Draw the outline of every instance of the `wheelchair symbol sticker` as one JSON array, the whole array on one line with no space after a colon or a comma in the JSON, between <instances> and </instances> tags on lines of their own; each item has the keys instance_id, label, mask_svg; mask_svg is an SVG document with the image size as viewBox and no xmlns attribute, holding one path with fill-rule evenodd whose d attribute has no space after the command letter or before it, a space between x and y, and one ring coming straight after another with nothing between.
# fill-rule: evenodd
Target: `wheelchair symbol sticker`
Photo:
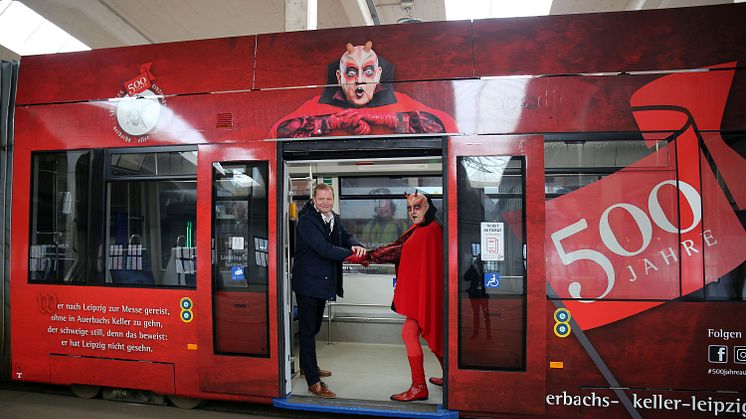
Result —
<instances>
[{"instance_id":1,"label":"wheelchair symbol sticker","mask_svg":"<svg viewBox=\"0 0 746 419\"><path fill-rule=\"evenodd\" d=\"M498 272L485 272L484 275L484 287L487 288L499 288L500 286L500 273Z\"/></svg>"},{"instance_id":2,"label":"wheelchair symbol sticker","mask_svg":"<svg viewBox=\"0 0 746 419\"><path fill-rule=\"evenodd\" d=\"M245 279L244 271L244 267L242 266L232 266L231 269L232 276L232 280L236 280L236 281Z\"/></svg>"}]
</instances>

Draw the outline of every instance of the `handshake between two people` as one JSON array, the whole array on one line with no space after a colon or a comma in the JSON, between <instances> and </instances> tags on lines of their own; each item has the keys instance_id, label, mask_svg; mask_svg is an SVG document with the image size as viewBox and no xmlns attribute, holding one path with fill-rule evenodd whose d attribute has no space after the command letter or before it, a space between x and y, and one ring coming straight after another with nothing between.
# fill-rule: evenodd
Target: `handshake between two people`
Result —
<instances>
[{"instance_id":1,"label":"handshake between two people","mask_svg":"<svg viewBox=\"0 0 746 419\"><path fill-rule=\"evenodd\" d=\"M404 242L411 236L414 231L414 227L411 227L395 241L377 248L373 250L360 252L355 250L356 246L352 246L353 254L344 259L345 262L353 264L359 264L366 267L372 263L390 263L397 264L399 263Z\"/></svg>"},{"instance_id":2,"label":"handshake between two people","mask_svg":"<svg viewBox=\"0 0 746 419\"><path fill-rule=\"evenodd\" d=\"M361 254L354 253L346 258L345 258L344 262L352 264L359 264L365 267L373 263L370 252L365 252Z\"/></svg>"}]
</instances>

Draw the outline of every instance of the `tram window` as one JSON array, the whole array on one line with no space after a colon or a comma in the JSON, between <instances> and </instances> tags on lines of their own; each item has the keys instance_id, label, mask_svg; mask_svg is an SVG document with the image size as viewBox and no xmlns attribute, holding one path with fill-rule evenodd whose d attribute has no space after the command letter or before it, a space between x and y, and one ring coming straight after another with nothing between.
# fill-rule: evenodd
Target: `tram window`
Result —
<instances>
[{"instance_id":1,"label":"tram window","mask_svg":"<svg viewBox=\"0 0 746 419\"><path fill-rule=\"evenodd\" d=\"M405 193L412 193L416 190L423 191L430 194L437 209L442 215L442 178L438 176L400 177L344 177L340 179L340 192L339 207L345 221L345 226L350 233L359 240L365 248L373 249L395 240L408 229L411 223L406 212Z\"/></svg>"},{"instance_id":2,"label":"tram window","mask_svg":"<svg viewBox=\"0 0 746 419\"><path fill-rule=\"evenodd\" d=\"M458 189L458 212L459 308L459 364L461 368L504 370L525 370L526 314L526 268L524 263L523 250L525 242L524 205L525 162L522 157L500 156L483 156L479 157L459 157L457 177ZM490 234L482 233L486 229L492 230ZM483 235L489 239L483 244Z\"/></svg>"},{"instance_id":3,"label":"tram window","mask_svg":"<svg viewBox=\"0 0 746 419\"><path fill-rule=\"evenodd\" d=\"M213 232L215 251L215 258L213 262L215 353L269 356L268 272L269 260L269 229L268 162L222 162L213 164Z\"/></svg>"},{"instance_id":4,"label":"tram window","mask_svg":"<svg viewBox=\"0 0 746 419\"><path fill-rule=\"evenodd\" d=\"M89 175L89 153L85 151L67 151L69 152L35 153L32 157L32 176L29 265L29 282L79 283L85 281L85 263L88 257L87 250L87 212L89 197L88 185Z\"/></svg>"},{"instance_id":5,"label":"tram window","mask_svg":"<svg viewBox=\"0 0 746 419\"><path fill-rule=\"evenodd\" d=\"M106 244L106 282L112 284L142 286L185 286L194 287L196 283L196 181L166 181L144 180L140 181L111 181L107 186L108 240Z\"/></svg>"},{"instance_id":6,"label":"tram window","mask_svg":"<svg viewBox=\"0 0 746 419\"><path fill-rule=\"evenodd\" d=\"M105 246L105 284L151 287L196 287L196 173L197 151L193 149L170 150L147 148L134 153L129 150L108 151L109 168L106 177L106 241Z\"/></svg>"},{"instance_id":7,"label":"tram window","mask_svg":"<svg viewBox=\"0 0 746 419\"><path fill-rule=\"evenodd\" d=\"M740 178L734 174L742 173L743 169L737 166L746 156L746 134L742 132L730 132L726 133L703 133L703 144L709 149L722 140L732 153L730 159L714 158L710 151L708 160L703 161L703 170L711 170L718 182L717 186L713 188L703 187L703 201L710 206L702 208L705 212L702 222L704 230L711 230L722 231L727 228L720 224L730 218L728 212L733 211L742 228L746 231L746 208L744 208L744 192L746 188ZM716 272L724 263L728 263L729 256L732 250L717 249L717 252L705 252L705 277L713 281L704 287L704 299L710 301L746 301L746 260L726 273ZM727 196L727 209L724 201L715 199L714 195ZM706 214L714 213L722 215L713 217ZM719 201L722 208L713 208ZM727 150L720 149L720 157Z\"/></svg>"},{"instance_id":8,"label":"tram window","mask_svg":"<svg viewBox=\"0 0 746 419\"><path fill-rule=\"evenodd\" d=\"M128 153L115 153L111 154L111 175L118 176L189 175L196 175L197 159L197 152L193 150L170 152Z\"/></svg>"},{"instance_id":9,"label":"tram window","mask_svg":"<svg viewBox=\"0 0 746 419\"><path fill-rule=\"evenodd\" d=\"M606 298L625 300L665 300L680 298L689 301L746 301L746 264L718 244L726 241L720 235L746 225L746 213L737 202L741 192L731 189L741 187L736 175L742 168L718 166L724 164L737 165L746 150L746 136L741 133L702 132L699 144L702 159L683 159L677 162L675 150L685 150L686 144L676 143L680 137L661 132L658 143L636 139L593 140L594 134L588 134L586 139L577 140L582 134L574 134L564 139L562 135L548 135L545 144L546 213L548 226L560 214L573 209L573 219L547 233L568 232L568 226L581 219L605 228L608 234L599 241L587 234L598 234L592 226L581 234L579 230L565 242L572 253L592 249L594 259L584 256L572 261L565 255L565 260L549 257L547 269L552 298L604 297L613 283L613 291ZM667 220L676 220L700 239L693 239L675 231L676 221L667 230L661 227L661 218L652 219L650 204L652 198L658 212L664 213ZM663 180L680 179L683 173L683 182L692 182L694 194L686 195L674 186L659 188ZM599 268L595 265L588 269L583 268L583 264L607 261L613 267L598 277ZM715 158L709 148L724 145L730 148L717 148L720 158ZM647 240L640 233L649 222ZM595 182L608 178L610 182L591 186ZM635 211L635 217L619 207ZM596 209L588 203L602 202ZM710 174L714 175L715 183L708 181ZM692 209L691 202L697 203L697 211ZM648 286L639 286L640 281L647 281ZM721 158L730 152L732 158ZM601 213L606 216L598 222Z\"/></svg>"},{"instance_id":10,"label":"tram window","mask_svg":"<svg viewBox=\"0 0 746 419\"><path fill-rule=\"evenodd\" d=\"M591 137L578 139L577 135L569 136L558 136L547 136L544 146L545 166L545 190L547 201L551 199L582 188L642 159L648 155L661 150L662 142L651 146L641 139L628 140L623 138L611 140L595 140ZM657 159L642 169L649 170L664 170L670 168L673 157L664 151L658 154Z\"/></svg>"},{"instance_id":11,"label":"tram window","mask_svg":"<svg viewBox=\"0 0 746 419\"><path fill-rule=\"evenodd\" d=\"M360 196L383 195L391 195L401 198L407 193L411 193L416 189L423 191L431 195L442 195L442 180L441 176L379 176L375 177L342 177L340 180L340 197Z\"/></svg>"}]
</instances>

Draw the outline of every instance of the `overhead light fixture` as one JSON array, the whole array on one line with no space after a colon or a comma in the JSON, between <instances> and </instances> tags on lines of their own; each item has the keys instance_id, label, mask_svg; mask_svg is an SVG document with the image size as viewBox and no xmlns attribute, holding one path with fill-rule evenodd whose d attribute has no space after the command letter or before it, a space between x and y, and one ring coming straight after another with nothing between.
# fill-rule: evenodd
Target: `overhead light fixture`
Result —
<instances>
[{"instance_id":1,"label":"overhead light fixture","mask_svg":"<svg viewBox=\"0 0 746 419\"><path fill-rule=\"evenodd\" d=\"M400 18L397 20L397 24L414 23L420 23L423 21L422 20L417 18L411 17L402 17L404 18Z\"/></svg>"},{"instance_id":2,"label":"overhead light fixture","mask_svg":"<svg viewBox=\"0 0 746 419\"><path fill-rule=\"evenodd\" d=\"M403 0L400 5L403 11L405 11L408 16L400 18L397 20L397 24L414 23L421 23L422 21L421 19L413 17L414 0Z\"/></svg>"}]
</instances>

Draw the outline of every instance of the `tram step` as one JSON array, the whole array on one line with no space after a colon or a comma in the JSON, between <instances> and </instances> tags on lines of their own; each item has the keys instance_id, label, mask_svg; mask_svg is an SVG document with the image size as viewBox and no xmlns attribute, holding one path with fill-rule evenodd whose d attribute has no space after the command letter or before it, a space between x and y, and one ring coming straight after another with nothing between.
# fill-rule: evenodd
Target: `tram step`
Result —
<instances>
[{"instance_id":1,"label":"tram step","mask_svg":"<svg viewBox=\"0 0 746 419\"><path fill-rule=\"evenodd\" d=\"M391 417L432 419L458 419L458 412L444 409L439 405L423 403L406 403L349 399L322 399L317 397L295 396L273 399L273 405L278 408L294 410L344 414L365 415Z\"/></svg>"}]
</instances>

